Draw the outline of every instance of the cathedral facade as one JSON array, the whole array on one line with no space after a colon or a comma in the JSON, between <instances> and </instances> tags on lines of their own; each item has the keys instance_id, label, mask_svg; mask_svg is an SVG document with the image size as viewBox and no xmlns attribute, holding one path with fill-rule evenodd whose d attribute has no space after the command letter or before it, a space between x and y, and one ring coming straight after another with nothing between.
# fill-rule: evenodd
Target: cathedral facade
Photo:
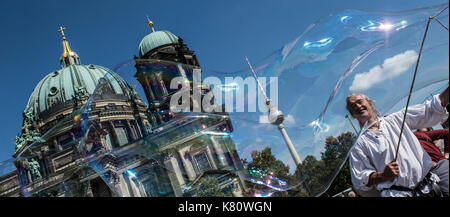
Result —
<instances>
[{"instance_id":1,"label":"cathedral facade","mask_svg":"<svg viewBox=\"0 0 450 217\"><path fill-rule=\"evenodd\" d=\"M171 81L177 77L184 78L190 97L193 92L198 91L202 97L211 91L207 85L194 86L192 73L201 69L194 51L190 50L181 38L168 31L154 31L153 22L147 21L152 32L143 38L139 46L138 56L134 58L136 72L134 76L142 86L148 105L141 98L136 90L116 73L106 67L90 64L82 64L78 55L70 49L63 27L59 28L63 39L63 53L60 58L61 68L46 75L33 90L23 114L23 122L21 131L15 139L16 150L13 156L16 170L0 177L0 196L13 196L102 197L123 196L127 197L202 196L198 190L202 188L202 179L209 177L216 181L217 188L233 196L242 196L242 192L245 188L244 182L235 174L244 168L232 140L228 135L234 130L227 113L203 112L198 113L182 112L173 112L170 106L170 101L181 88L170 89ZM191 97L190 104L202 103Z\"/></svg>"}]
</instances>

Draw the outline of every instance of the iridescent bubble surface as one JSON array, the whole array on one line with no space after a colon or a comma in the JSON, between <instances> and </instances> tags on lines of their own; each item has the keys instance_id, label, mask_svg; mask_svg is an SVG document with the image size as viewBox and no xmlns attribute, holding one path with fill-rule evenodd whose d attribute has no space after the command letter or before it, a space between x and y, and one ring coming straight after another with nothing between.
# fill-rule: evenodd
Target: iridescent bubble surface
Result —
<instances>
[{"instance_id":1,"label":"iridescent bubble surface","mask_svg":"<svg viewBox=\"0 0 450 217\"><path fill-rule=\"evenodd\" d=\"M301 35L263 60L254 62L253 66L263 89L273 104L283 113L282 124L302 163L296 166L281 127L272 120L263 94L249 68L234 72L202 68L200 78L195 77L201 68L169 61L149 59L140 61L129 60L119 64L101 80L85 105L66 117L11 159L0 164L1 176L19 167L20 186L24 196L209 196L320 196L330 187L344 164L360 129L356 121L349 118L345 106L345 98L349 93L360 92L371 97L382 114L388 114L404 107L428 17L434 15L447 5L398 12L370 12L347 10L324 17L313 24ZM437 94L448 86L448 31L436 22L432 22L425 42L411 103L421 103L432 94ZM55 169L39 161L41 156L32 151L50 142L53 136L69 126L75 135L70 153L71 158ZM109 92L111 83L118 75L125 80L126 94L118 98ZM439 15L439 20L448 26L448 10ZM45 186L53 179L65 180L58 186ZM44 194L35 193L38 188L53 188ZM172 104L182 105L190 102L176 112ZM195 79L203 81L199 86ZM198 103L201 109L194 111ZM207 109L201 106L209 103ZM137 69L145 73L137 74Z\"/></svg>"}]
</instances>

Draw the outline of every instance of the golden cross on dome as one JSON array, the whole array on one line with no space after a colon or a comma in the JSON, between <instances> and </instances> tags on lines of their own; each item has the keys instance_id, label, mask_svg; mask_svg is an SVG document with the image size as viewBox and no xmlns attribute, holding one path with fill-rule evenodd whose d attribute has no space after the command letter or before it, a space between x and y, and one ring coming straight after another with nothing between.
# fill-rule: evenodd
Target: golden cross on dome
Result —
<instances>
[{"instance_id":1,"label":"golden cross on dome","mask_svg":"<svg viewBox=\"0 0 450 217\"><path fill-rule=\"evenodd\" d=\"M58 31L59 33L60 31L63 38L63 47L65 56L66 56L71 52L72 52L67 41L63 30L67 29L66 28L61 26L60 27Z\"/></svg>"},{"instance_id":2,"label":"golden cross on dome","mask_svg":"<svg viewBox=\"0 0 450 217\"><path fill-rule=\"evenodd\" d=\"M67 41L63 30L64 30L67 28L60 26L58 32L62 32L61 33L63 40L62 42L63 46L63 53L61 56L60 60L62 67L66 67L75 64L80 64L80 60L78 55L70 49L70 47L68 41Z\"/></svg>"},{"instance_id":3,"label":"golden cross on dome","mask_svg":"<svg viewBox=\"0 0 450 217\"><path fill-rule=\"evenodd\" d=\"M61 32L63 39L64 41L65 39L65 37L63 29L64 30L67 28L60 26L60 30L59 28L58 32Z\"/></svg>"},{"instance_id":4,"label":"golden cross on dome","mask_svg":"<svg viewBox=\"0 0 450 217\"><path fill-rule=\"evenodd\" d=\"M153 33L155 31L153 25L154 27L154 25L153 21L150 20L148 16L147 17L147 24L152 30Z\"/></svg>"}]
</instances>

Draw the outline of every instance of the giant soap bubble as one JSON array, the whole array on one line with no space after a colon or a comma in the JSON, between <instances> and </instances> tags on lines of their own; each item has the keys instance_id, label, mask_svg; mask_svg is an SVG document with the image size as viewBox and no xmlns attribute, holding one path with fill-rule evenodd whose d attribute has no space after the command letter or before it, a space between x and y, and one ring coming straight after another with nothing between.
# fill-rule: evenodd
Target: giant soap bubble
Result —
<instances>
[{"instance_id":1,"label":"giant soap bubble","mask_svg":"<svg viewBox=\"0 0 450 217\"><path fill-rule=\"evenodd\" d=\"M297 38L261 61L256 61L253 68L261 84L256 82L249 68L233 72L198 67L165 60L150 59L125 61L101 78L94 92L81 108L77 109L45 133L27 143L27 148L16 154L14 159L2 162L0 168L3 176L18 167L20 187L25 196L271 196L321 196L328 190L346 161L350 149L360 132L357 122L349 117L345 107L345 98L349 93L360 92L371 96L382 114L388 114L405 106L421 42L429 16L433 16L449 4L398 12L371 12L347 10L321 18ZM420 103L443 90L448 84L448 31L436 22L431 22L421 59L411 103ZM74 132L70 162L63 162L62 173L51 173L50 163L42 163L37 147L50 141L51 135L68 128ZM110 89L115 85L121 85L127 89L123 97L112 103L107 100L112 97ZM440 22L448 27L448 9L438 16ZM264 93L278 110L269 109ZM114 84L117 76L122 77L127 83ZM58 185L50 186L51 180L64 180ZM287 147L291 142L293 149Z\"/></svg>"}]
</instances>

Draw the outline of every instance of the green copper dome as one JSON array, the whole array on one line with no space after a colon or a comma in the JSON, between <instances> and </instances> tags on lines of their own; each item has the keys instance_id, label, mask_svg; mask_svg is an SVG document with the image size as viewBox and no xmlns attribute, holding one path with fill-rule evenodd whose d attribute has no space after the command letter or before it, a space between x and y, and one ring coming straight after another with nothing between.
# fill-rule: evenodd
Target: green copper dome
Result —
<instances>
[{"instance_id":1,"label":"green copper dome","mask_svg":"<svg viewBox=\"0 0 450 217\"><path fill-rule=\"evenodd\" d=\"M37 85L34 89L29 99L25 110L30 109L36 119L44 118L63 109L74 105L74 98L78 95L84 95L84 97L88 97L94 93L95 89L101 78L103 78L108 72L114 79L108 79L111 89L112 95L119 95L123 96L129 89L127 83L118 75L109 69L101 66L93 65L77 65L73 64L51 73L44 77Z\"/></svg>"},{"instance_id":2,"label":"green copper dome","mask_svg":"<svg viewBox=\"0 0 450 217\"><path fill-rule=\"evenodd\" d=\"M164 31L156 31L151 33L143 38L139 46L139 57L141 58L148 52L158 47L165 45L173 44L177 44L178 42L178 37L176 36L172 33L168 31L162 30Z\"/></svg>"}]
</instances>

